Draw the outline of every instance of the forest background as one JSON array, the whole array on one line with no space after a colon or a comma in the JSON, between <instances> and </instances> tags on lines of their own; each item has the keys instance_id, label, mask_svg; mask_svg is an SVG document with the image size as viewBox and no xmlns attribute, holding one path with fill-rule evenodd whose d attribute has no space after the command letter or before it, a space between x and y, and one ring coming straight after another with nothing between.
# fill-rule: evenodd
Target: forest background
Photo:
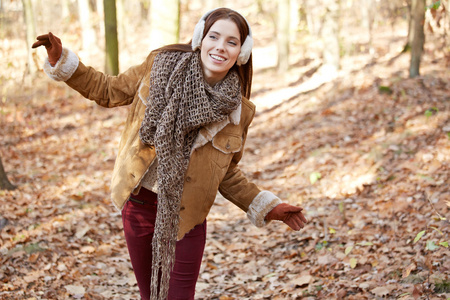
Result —
<instances>
[{"instance_id":1,"label":"forest background","mask_svg":"<svg viewBox=\"0 0 450 300\"><path fill-rule=\"evenodd\" d=\"M255 43L253 54L254 74L252 100L257 106L257 113L251 127L241 169L262 188L271 190L289 203L303 206L310 222L301 232L294 232L281 223L273 223L262 229L253 227L242 212L219 196L208 218L208 236L196 299L450 299L449 225L450 123L450 30L449 1L399 0L385 1L365 0L193 1L131 1L117 0L118 70L141 63L151 49L171 41L189 42L196 21L209 9L222 5L233 8L245 15L252 27ZM1 0L0 5L0 158L0 180L0 299L137 299L138 293L122 231L120 214L109 202L109 185L121 131L128 108L103 109L86 100L63 84L52 81L42 72L45 49L30 50L30 42L38 35L52 31L87 64L104 71L107 64L103 8L114 1L86 0ZM417 65L417 58L421 58L420 67L411 72L411 61ZM32 13L23 13L29 4Z\"/></svg>"}]
</instances>

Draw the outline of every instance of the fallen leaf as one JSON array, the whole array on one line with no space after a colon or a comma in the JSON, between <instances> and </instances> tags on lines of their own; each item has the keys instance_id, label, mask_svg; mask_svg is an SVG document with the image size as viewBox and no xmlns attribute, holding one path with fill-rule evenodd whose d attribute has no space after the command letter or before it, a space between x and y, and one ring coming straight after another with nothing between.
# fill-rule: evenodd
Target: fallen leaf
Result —
<instances>
[{"instance_id":1,"label":"fallen leaf","mask_svg":"<svg viewBox=\"0 0 450 300\"><path fill-rule=\"evenodd\" d=\"M408 267L404 269L402 273L402 277L403 279L409 276L411 272L412 271L416 269L416 265L413 261L413 263L411 263Z\"/></svg>"},{"instance_id":2,"label":"fallen leaf","mask_svg":"<svg viewBox=\"0 0 450 300\"><path fill-rule=\"evenodd\" d=\"M85 246L83 247L79 250L83 253L91 253L95 252L95 248L92 246Z\"/></svg>"},{"instance_id":3,"label":"fallen leaf","mask_svg":"<svg viewBox=\"0 0 450 300\"><path fill-rule=\"evenodd\" d=\"M356 266L357 264L357 259L355 258L351 258L350 261L350 265L353 270Z\"/></svg>"},{"instance_id":4,"label":"fallen leaf","mask_svg":"<svg viewBox=\"0 0 450 300\"><path fill-rule=\"evenodd\" d=\"M353 247L354 246L348 246L350 247L346 247L345 251L345 255L347 255L352 251Z\"/></svg>"},{"instance_id":5,"label":"fallen leaf","mask_svg":"<svg viewBox=\"0 0 450 300\"><path fill-rule=\"evenodd\" d=\"M347 290L345 289L340 289L337 293L338 300L339 299L344 299L347 294Z\"/></svg>"},{"instance_id":6,"label":"fallen leaf","mask_svg":"<svg viewBox=\"0 0 450 300\"><path fill-rule=\"evenodd\" d=\"M23 277L24 281L28 283L34 282L35 281L39 279L40 275L38 272L34 272L30 274Z\"/></svg>"},{"instance_id":7,"label":"fallen leaf","mask_svg":"<svg viewBox=\"0 0 450 300\"><path fill-rule=\"evenodd\" d=\"M420 240L423 235L424 235L426 231L424 230L420 232L416 235L416 236L413 242L414 243L415 243Z\"/></svg>"},{"instance_id":8,"label":"fallen leaf","mask_svg":"<svg viewBox=\"0 0 450 300\"><path fill-rule=\"evenodd\" d=\"M75 235L77 239L79 239L83 237L91 228L88 224L87 226L82 227L77 229L76 233Z\"/></svg>"},{"instance_id":9,"label":"fallen leaf","mask_svg":"<svg viewBox=\"0 0 450 300\"><path fill-rule=\"evenodd\" d=\"M85 288L83 286L73 285L67 285L63 287L67 290L67 292L70 294L74 296L84 295L85 293Z\"/></svg>"},{"instance_id":10,"label":"fallen leaf","mask_svg":"<svg viewBox=\"0 0 450 300\"><path fill-rule=\"evenodd\" d=\"M304 275L302 276L294 279L289 282L289 284L290 284L300 287L307 285L308 285L312 282L313 278L311 275Z\"/></svg>"},{"instance_id":11,"label":"fallen leaf","mask_svg":"<svg viewBox=\"0 0 450 300\"><path fill-rule=\"evenodd\" d=\"M383 297L388 295L397 287L394 285L386 285L388 286L383 286L377 287L371 290L372 293L380 297Z\"/></svg>"},{"instance_id":12,"label":"fallen leaf","mask_svg":"<svg viewBox=\"0 0 450 300\"><path fill-rule=\"evenodd\" d=\"M412 295L414 299L419 299L422 294L422 291L418 289L416 285L415 284L413 290Z\"/></svg>"},{"instance_id":13,"label":"fallen leaf","mask_svg":"<svg viewBox=\"0 0 450 300\"><path fill-rule=\"evenodd\" d=\"M385 287L378 287L373 289L372 288L371 292L376 295L380 297L382 297L388 295L390 293L389 289L388 289Z\"/></svg>"}]
</instances>

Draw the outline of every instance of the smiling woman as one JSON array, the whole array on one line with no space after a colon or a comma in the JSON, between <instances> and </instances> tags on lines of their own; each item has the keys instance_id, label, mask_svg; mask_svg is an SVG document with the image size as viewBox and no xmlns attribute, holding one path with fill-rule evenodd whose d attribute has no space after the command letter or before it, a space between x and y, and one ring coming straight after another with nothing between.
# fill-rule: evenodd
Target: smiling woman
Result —
<instances>
[{"instance_id":1,"label":"smiling woman","mask_svg":"<svg viewBox=\"0 0 450 300\"><path fill-rule=\"evenodd\" d=\"M48 56L43 70L52 78L63 82L103 107L131 106L122 136L111 182L113 204L122 211L123 226L128 249L142 299L194 299L196 282L198 277L206 239L206 218L213 204L218 191L227 199L243 210L254 225L261 227L273 220L281 220L296 231L302 229L306 221L301 208L284 203L271 192L261 190L244 176L238 165L242 157L248 129L255 113L255 106L250 101L252 74L252 49L253 41L250 26L242 15L231 9L219 8L205 14L195 27L192 41L187 44L169 45L151 52L142 65L134 66L118 76L108 76L84 65L72 51L62 47L61 40L51 33L39 37L33 47L46 46Z\"/></svg>"},{"instance_id":2,"label":"smiling woman","mask_svg":"<svg viewBox=\"0 0 450 300\"><path fill-rule=\"evenodd\" d=\"M212 86L221 81L236 62L241 49L241 42L239 36L239 30L237 26L233 21L227 20L217 20L209 30L202 42L201 47L201 59L203 74L207 83Z\"/></svg>"}]
</instances>

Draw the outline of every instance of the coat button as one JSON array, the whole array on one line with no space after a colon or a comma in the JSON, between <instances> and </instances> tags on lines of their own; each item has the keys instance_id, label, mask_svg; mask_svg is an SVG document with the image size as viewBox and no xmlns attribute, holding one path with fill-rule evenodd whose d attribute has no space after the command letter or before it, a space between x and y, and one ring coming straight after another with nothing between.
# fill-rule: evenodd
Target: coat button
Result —
<instances>
[{"instance_id":1,"label":"coat button","mask_svg":"<svg viewBox=\"0 0 450 300\"><path fill-rule=\"evenodd\" d=\"M231 147L229 141L228 141L226 145L226 149L229 150Z\"/></svg>"},{"instance_id":2,"label":"coat button","mask_svg":"<svg viewBox=\"0 0 450 300\"><path fill-rule=\"evenodd\" d=\"M187 181L185 182L190 182L191 181L191 177L187 176L185 180Z\"/></svg>"}]
</instances>

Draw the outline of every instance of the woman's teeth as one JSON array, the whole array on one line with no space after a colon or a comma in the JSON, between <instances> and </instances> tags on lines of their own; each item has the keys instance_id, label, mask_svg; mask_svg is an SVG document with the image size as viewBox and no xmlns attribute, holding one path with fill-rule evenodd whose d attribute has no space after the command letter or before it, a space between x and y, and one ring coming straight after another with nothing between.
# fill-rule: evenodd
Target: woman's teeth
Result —
<instances>
[{"instance_id":1,"label":"woman's teeth","mask_svg":"<svg viewBox=\"0 0 450 300\"><path fill-rule=\"evenodd\" d=\"M214 55L210 55L213 59L221 61L225 61L225 59L221 57Z\"/></svg>"}]
</instances>

